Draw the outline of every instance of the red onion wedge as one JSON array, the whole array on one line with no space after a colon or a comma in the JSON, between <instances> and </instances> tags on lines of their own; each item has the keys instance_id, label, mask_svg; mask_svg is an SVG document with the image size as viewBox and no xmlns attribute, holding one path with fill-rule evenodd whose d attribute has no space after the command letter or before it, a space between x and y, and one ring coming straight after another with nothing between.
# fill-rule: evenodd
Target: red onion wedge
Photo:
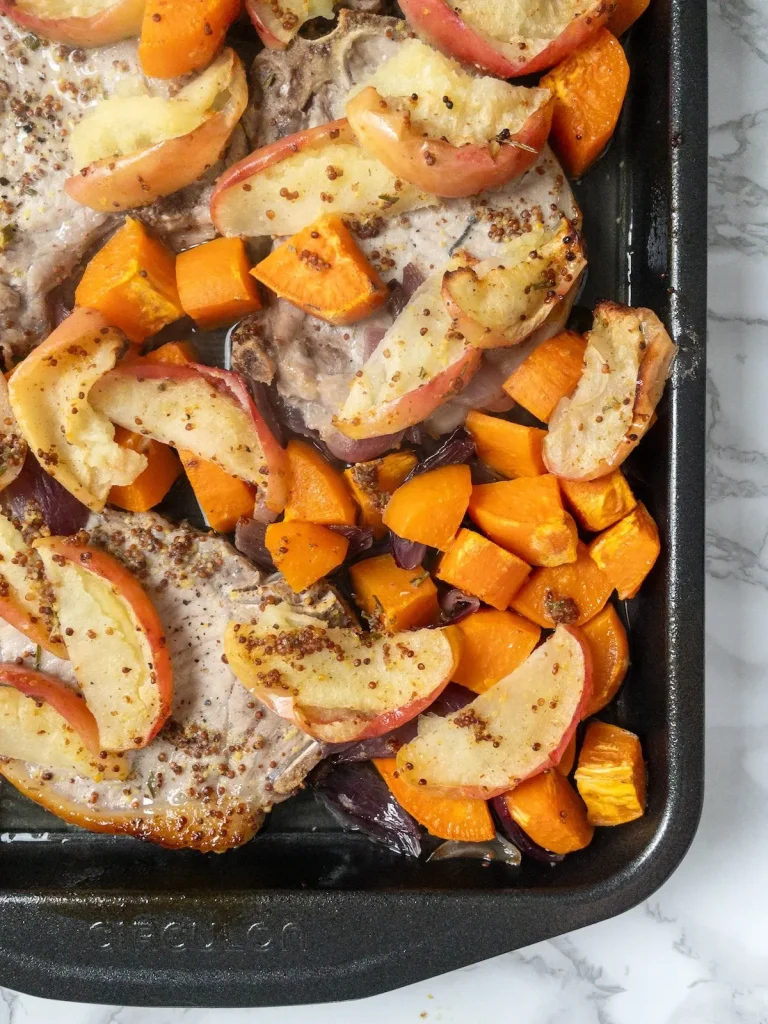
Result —
<instances>
[{"instance_id":1,"label":"red onion wedge","mask_svg":"<svg viewBox=\"0 0 768 1024\"><path fill-rule=\"evenodd\" d=\"M330 530L346 537L349 542L347 553L345 557L345 561L355 559L361 554L371 548L373 544L373 535L371 530L362 528L355 526L333 524L328 526Z\"/></svg>"},{"instance_id":2,"label":"red onion wedge","mask_svg":"<svg viewBox=\"0 0 768 1024\"><path fill-rule=\"evenodd\" d=\"M417 822L401 808L392 795L386 783L370 764L348 764L332 765L325 761L315 772L313 782L315 794L341 824L348 828L360 831L396 852L417 858L421 852L421 835Z\"/></svg>"},{"instance_id":3,"label":"red onion wedge","mask_svg":"<svg viewBox=\"0 0 768 1024\"><path fill-rule=\"evenodd\" d=\"M235 547L260 569L271 573L277 571L271 556L265 544L266 523L253 519L241 518L236 525L235 534Z\"/></svg>"},{"instance_id":4,"label":"red onion wedge","mask_svg":"<svg viewBox=\"0 0 768 1024\"><path fill-rule=\"evenodd\" d=\"M390 548L394 559L399 569L414 570L421 565L426 554L426 545L407 540L390 531Z\"/></svg>"},{"instance_id":5,"label":"red onion wedge","mask_svg":"<svg viewBox=\"0 0 768 1024\"><path fill-rule=\"evenodd\" d=\"M520 852L515 846L502 836L497 835L496 839L480 843L472 843L454 840L450 840L443 843L434 850L426 860L430 862L459 859L476 859L487 863L495 861L504 863L512 867L519 867L521 862Z\"/></svg>"},{"instance_id":6,"label":"red onion wedge","mask_svg":"<svg viewBox=\"0 0 768 1024\"><path fill-rule=\"evenodd\" d=\"M424 473L446 466L464 464L476 454L474 440L464 427L458 427L432 455L417 464L412 470L404 482Z\"/></svg>"},{"instance_id":7,"label":"red onion wedge","mask_svg":"<svg viewBox=\"0 0 768 1024\"><path fill-rule=\"evenodd\" d=\"M555 864L560 862L564 859L564 855L548 851L533 841L515 821L508 810L503 796L497 796L490 801L492 810L500 827L509 840L519 849L521 853L543 863Z\"/></svg>"},{"instance_id":8,"label":"red onion wedge","mask_svg":"<svg viewBox=\"0 0 768 1024\"><path fill-rule=\"evenodd\" d=\"M479 609L481 603L479 598L468 594L457 588L453 588L440 596L439 601L442 614L442 620L441 625L454 624L460 622Z\"/></svg>"},{"instance_id":9,"label":"red onion wedge","mask_svg":"<svg viewBox=\"0 0 768 1024\"><path fill-rule=\"evenodd\" d=\"M89 509L52 477L44 471L32 454L28 452L21 471L3 492L3 503L13 517L22 520L30 505L37 505L45 523L53 535L68 536L76 533L85 526L89 516Z\"/></svg>"}]
</instances>

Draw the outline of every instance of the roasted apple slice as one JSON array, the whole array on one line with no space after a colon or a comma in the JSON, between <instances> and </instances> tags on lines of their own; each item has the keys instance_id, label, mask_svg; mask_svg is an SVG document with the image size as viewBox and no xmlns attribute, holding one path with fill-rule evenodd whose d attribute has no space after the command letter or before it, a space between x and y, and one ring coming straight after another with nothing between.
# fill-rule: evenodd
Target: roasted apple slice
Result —
<instances>
[{"instance_id":1,"label":"roasted apple slice","mask_svg":"<svg viewBox=\"0 0 768 1024\"><path fill-rule=\"evenodd\" d=\"M73 47L86 48L104 46L139 34L146 0L0 0L0 12L7 15L23 28L41 37Z\"/></svg>"},{"instance_id":2,"label":"roasted apple slice","mask_svg":"<svg viewBox=\"0 0 768 1024\"><path fill-rule=\"evenodd\" d=\"M446 0L402 0L400 6L407 20L426 40L464 63L478 66L504 79L541 71L558 63L599 28L613 13L617 0L559 0L555 3L538 0L518 0L514 3L504 3L497 0L463 0L458 8Z\"/></svg>"},{"instance_id":3,"label":"roasted apple slice","mask_svg":"<svg viewBox=\"0 0 768 1024\"><path fill-rule=\"evenodd\" d=\"M245 0L245 8L256 30L265 46L271 49L283 50L305 22L316 17L332 19L334 15L335 0Z\"/></svg>"},{"instance_id":4,"label":"roasted apple slice","mask_svg":"<svg viewBox=\"0 0 768 1024\"><path fill-rule=\"evenodd\" d=\"M416 716L436 698L450 680L458 659L457 635L451 627L441 630L424 629L387 636L376 636L353 629L327 628L285 603L267 607L256 624L229 622L223 646L230 666L242 683L270 708L321 741L344 742L382 735Z\"/></svg>"},{"instance_id":5,"label":"roasted apple slice","mask_svg":"<svg viewBox=\"0 0 768 1024\"><path fill-rule=\"evenodd\" d=\"M467 197L504 184L520 175L535 162L546 141L552 121L552 96L549 90L517 87L490 77L477 77L466 72L459 64L416 39L404 41L393 56L376 70L368 85L349 100L345 112L359 142L367 152L378 158L392 173L429 193L446 197Z\"/></svg>"},{"instance_id":6,"label":"roasted apple slice","mask_svg":"<svg viewBox=\"0 0 768 1024\"><path fill-rule=\"evenodd\" d=\"M378 160L360 148L346 118L282 138L252 153L228 169L218 180L211 199L211 216L217 231L222 235L273 236L293 235L326 213L347 214L363 220L398 214L432 204L437 200L406 182L399 180Z\"/></svg>"},{"instance_id":7,"label":"roasted apple slice","mask_svg":"<svg viewBox=\"0 0 768 1024\"><path fill-rule=\"evenodd\" d=\"M349 394L341 412L334 422L339 431L356 440L394 433L422 421L450 396L460 393L480 365L481 351L475 347L454 327L441 295L442 271L433 274L419 287L352 382Z\"/></svg>"},{"instance_id":8,"label":"roasted apple slice","mask_svg":"<svg viewBox=\"0 0 768 1024\"><path fill-rule=\"evenodd\" d=\"M547 319L556 303L565 298L586 266L586 260L579 233L564 217L559 229L554 232L540 228L536 235L528 234L504 255L446 272L443 281L443 298L458 330L474 345L481 348L508 347L522 342Z\"/></svg>"},{"instance_id":9,"label":"roasted apple slice","mask_svg":"<svg viewBox=\"0 0 768 1024\"><path fill-rule=\"evenodd\" d=\"M27 454L27 444L20 430L11 406L8 390L8 384L5 376L0 373L0 492L15 480L21 471Z\"/></svg>"},{"instance_id":10,"label":"roasted apple slice","mask_svg":"<svg viewBox=\"0 0 768 1024\"><path fill-rule=\"evenodd\" d=\"M67 659L67 652L58 632L58 626L52 607L52 598L46 583L41 562L35 551L27 546L22 535L8 518L0 514L0 617L12 625L36 644L61 658Z\"/></svg>"},{"instance_id":11,"label":"roasted apple slice","mask_svg":"<svg viewBox=\"0 0 768 1024\"><path fill-rule=\"evenodd\" d=\"M110 97L101 102L76 125L71 134L70 144L73 161L79 172L66 180L65 190L72 199L99 212L114 212L147 205L192 183L218 161L231 134L247 105L247 84L242 64L232 49L225 49L204 72L185 86L171 99L146 95Z\"/></svg>"},{"instance_id":12,"label":"roasted apple slice","mask_svg":"<svg viewBox=\"0 0 768 1024\"><path fill-rule=\"evenodd\" d=\"M98 725L99 743L103 749L117 752L146 746L159 730L169 714L173 692L173 673L162 625L149 597L133 575L117 560L103 551L68 538L48 537L34 542L53 592L59 621L74 673Z\"/></svg>"},{"instance_id":13,"label":"roasted apple slice","mask_svg":"<svg viewBox=\"0 0 768 1024\"><path fill-rule=\"evenodd\" d=\"M548 433L543 443L543 457L549 471L559 477L574 480L592 480L606 475L619 466L637 445L649 428L654 411L661 398L672 361L677 349L658 317L650 309L626 307L613 302L603 302L596 307L584 359L584 370L573 396L560 400L550 420Z\"/></svg>"},{"instance_id":14,"label":"roasted apple slice","mask_svg":"<svg viewBox=\"0 0 768 1024\"><path fill-rule=\"evenodd\" d=\"M491 798L512 789L519 783L558 763L573 735L591 695L591 656L587 642L579 631L569 626L558 626L554 633L515 670L462 709L444 718L428 715L421 718L417 737L401 749L397 756L398 771L405 780L434 788L448 796Z\"/></svg>"},{"instance_id":15,"label":"roasted apple slice","mask_svg":"<svg viewBox=\"0 0 768 1024\"><path fill-rule=\"evenodd\" d=\"M217 463L227 473L260 487L265 494L267 506L274 512L282 511L287 497L287 459L255 405L240 374L193 363L183 365L153 363L137 360L122 364L103 376L92 389L90 397L95 408L121 426L193 454L204 461Z\"/></svg>"},{"instance_id":16,"label":"roasted apple slice","mask_svg":"<svg viewBox=\"0 0 768 1024\"><path fill-rule=\"evenodd\" d=\"M16 664L0 664L0 756L19 760L51 769L61 769L98 780L104 779L121 780L127 777L130 766L124 758L101 750L97 723L81 694L53 676Z\"/></svg>"},{"instance_id":17,"label":"roasted apple slice","mask_svg":"<svg viewBox=\"0 0 768 1024\"><path fill-rule=\"evenodd\" d=\"M111 487L133 483L146 466L146 457L114 443L114 428L108 419L89 404L89 392L95 381L112 368L128 346L124 335L110 325L98 311L77 307L43 343L31 352L15 369L9 383L9 396L12 409L21 430L37 459L49 474L93 511L99 511L104 507Z\"/></svg>"}]
</instances>

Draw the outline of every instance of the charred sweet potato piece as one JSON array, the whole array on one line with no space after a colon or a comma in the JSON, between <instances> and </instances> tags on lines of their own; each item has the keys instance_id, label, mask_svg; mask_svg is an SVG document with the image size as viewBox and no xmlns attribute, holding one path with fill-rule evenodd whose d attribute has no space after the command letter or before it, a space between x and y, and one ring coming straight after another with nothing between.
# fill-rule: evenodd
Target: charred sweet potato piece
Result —
<instances>
[{"instance_id":1,"label":"charred sweet potato piece","mask_svg":"<svg viewBox=\"0 0 768 1024\"><path fill-rule=\"evenodd\" d=\"M587 819L593 825L617 825L639 818L644 814L646 799L646 769L639 738L634 734L620 727L593 720L588 726L580 754L575 777L579 792L587 807Z\"/></svg>"},{"instance_id":2,"label":"charred sweet potato piece","mask_svg":"<svg viewBox=\"0 0 768 1024\"><path fill-rule=\"evenodd\" d=\"M579 542L577 546L577 557L573 563L536 569L512 600L512 608L523 616L545 628L553 628L557 623L581 625L593 618L605 605L613 590L612 582L591 557L586 546Z\"/></svg>"},{"instance_id":3,"label":"charred sweet potato piece","mask_svg":"<svg viewBox=\"0 0 768 1024\"><path fill-rule=\"evenodd\" d=\"M355 464L344 471L344 476L352 494L360 509L360 525L371 530L375 538L383 537L388 532L382 521L383 512L391 495L402 483L417 463L418 459L412 452L404 451L391 453L380 458Z\"/></svg>"},{"instance_id":4,"label":"charred sweet potato piece","mask_svg":"<svg viewBox=\"0 0 768 1024\"><path fill-rule=\"evenodd\" d=\"M658 530L655 522L644 505L640 502L632 512L593 540L589 547L591 557L611 581L621 600L634 597L656 561L660 552L660 542Z\"/></svg>"}]
</instances>

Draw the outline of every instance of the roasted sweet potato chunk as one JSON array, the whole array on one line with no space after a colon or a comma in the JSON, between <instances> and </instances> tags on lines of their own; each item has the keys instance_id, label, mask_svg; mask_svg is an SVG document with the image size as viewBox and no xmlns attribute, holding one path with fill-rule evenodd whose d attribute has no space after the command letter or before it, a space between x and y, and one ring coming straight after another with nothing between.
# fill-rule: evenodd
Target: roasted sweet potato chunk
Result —
<instances>
[{"instance_id":1,"label":"roasted sweet potato chunk","mask_svg":"<svg viewBox=\"0 0 768 1024\"><path fill-rule=\"evenodd\" d=\"M587 807L587 819L593 825L617 825L639 818L644 814L646 799L646 769L639 738L634 734L620 727L593 720L588 726L580 754L575 777L579 792Z\"/></svg>"}]
</instances>

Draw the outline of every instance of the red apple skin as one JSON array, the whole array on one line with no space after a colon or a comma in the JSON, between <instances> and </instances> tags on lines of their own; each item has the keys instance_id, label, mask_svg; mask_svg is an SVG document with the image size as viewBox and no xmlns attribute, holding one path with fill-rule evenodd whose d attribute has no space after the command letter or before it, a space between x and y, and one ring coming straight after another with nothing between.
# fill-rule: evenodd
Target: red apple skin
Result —
<instances>
[{"instance_id":1,"label":"red apple skin","mask_svg":"<svg viewBox=\"0 0 768 1024\"><path fill-rule=\"evenodd\" d=\"M493 154L489 145L469 144L458 146L437 138L419 136L410 127L404 113L388 107L375 88L368 86L347 104L348 119L361 146L378 159L395 175L408 181L424 191L446 198L462 198L478 194L487 189L499 187L524 173L536 160L548 137L552 121L553 101L543 106L528 118L520 131ZM525 149L515 146L515 141L529 148Z\"/></svg>"},{"instance_id":2,"label":"red apple skin","mask_svg":"<svg viewBox=\"0 0 768 1024\"><path fill-rule=\"evenodd\" d=\"M23 28L41 37L73 47L88 48L106 45L139 35L145 6L145 0L118 0L109 8L92 16L56 18L44 17L25 10L14 0L0 0L0 13L5 14Z\"/></svg>"},{"instance_id":3,"label":"red apple skin","mask_svg":"<svg viewBox=\"0 0 768 1024\"><path fill-rule=\"evenodd\" d=\"M65 181L65 192L75 201L99 212L112 213L147 205L192 183L218 161L247 104L248 92L244 69L238 57L232 52L233 60L229 99L224 107L210 116L196 128L182 136L163 140L148 148L118 157L111 157L93 162Z\"/></svg>"},{"instance_id":4,"label":"red apple skin","mask_svg":"<svg viewBox=\"0 0 768 1024\"><path fill-rule=\"evenodd\" d=\"M99 734L97 724L82 695L56 678L45 673L23 666L5 663L0 665L0 685L11 686L26 696L48 704L64 718L80 737L88 750L96 756L100 754Z\"/></svg>"},{"instance_id":5,"label":"red apple skin","mask_svg":"<svg viewBox=\"0 0 768 1024\"><path fill-rule=\"evenodd\" d=\"M245 9L257 33L266 47L275 50L284 50L295 33L286 32L286 38L282 39L272 31L261 14L262 9L269 6L264 0L245 0Z\"/></svg>"},{"instance_id":6,"label":"red apple skin","mask_svg":"<svg viewBox=\"0 0 768 1024\"><path fill-rule=\"evenodd\" d=\"M340 432L356 441L395 433L422 422L446 400L460 392L479 367L482 357L482 350L468 345L460 359L422 386L409 392L398 399L377 406L374 415L346 420L335 418L334 425Z\"/></svg>"},{"instance_id":7,"label":"red apple skin","mask_svg":"<svg viewBox=\"0 0 768 1024\"><path fill-rule=\"evenodd\" d=\"M407 20L425 39L447 54L463 62L474 65L502 78L512 78L544 70L557 64L593 34L612 15L616 0L597 0L589 10L569 24L563 32L538 53L529 58L524 50L518 55L512 53L510 44L501 44L505 49L500 49L498 43L473 29L443 0L401 0L400 7Z\"/></svg>"},{"instance_id":8,"label":"red apple skin","mask_svg":"<svg viewBox=\"0 0 768 1024\"><path fill-rule=\"evenodd\" d=\"M139 379L168 379L185 380L202 376L218 390L232 398L251 419L260 442L269 470L266 504L271 511L281 512L287 503L289 480L288 465L286 453L274 436L254 403L244 379L239 373L190 362L186 364L150 363L139 359L122 363L111 372L134 376Z\"/></svg>"},{"instance_id":9,"label":"red apple skin","mask_svg":"<svg viewBox=\"0 0 768 1024\"><path fill-rule=\"evenodd\" d=\"M221 219L228 191L280 161L310 147L323 145L330 141L345 143L356 143L355 135L345 117L314 128L304 130L282 138L253 152L227 169L218 179L212 194L210 204L211 218L219 234L227 234Z\"/></svg>"},{"instance_id":10,"label":"red apple skin","mask_svg":"<svg viewBox=\"0 0 768 1024\"><path fill-rule=\"evenodd\" d=\"M0 597L0 617L26 636L33 643L40 646L50 653L64 660L69 660L65 645L59 640L52 639L42 622L33 620L26 610L19 606L9 597Z\"/></svg>"},{"instance_id":11,"label":"red apple skin","mask_svg":"<svg viewBox=\"0 0 768 1024\"><path fill-rule=\"evenodd\" d=\"M148 642L153 659L152 663L160 700L156 719L147 732L144 745L148 744L159 731L170 713L174 690L172 665L162 624L148 595L133 575L116 559L100 549L76 542L70 538L54 537L40 539L34 543L36 547L46 547L57 555L100 577L110 583L130 607Z\"/></svg>"}]
</instances>

